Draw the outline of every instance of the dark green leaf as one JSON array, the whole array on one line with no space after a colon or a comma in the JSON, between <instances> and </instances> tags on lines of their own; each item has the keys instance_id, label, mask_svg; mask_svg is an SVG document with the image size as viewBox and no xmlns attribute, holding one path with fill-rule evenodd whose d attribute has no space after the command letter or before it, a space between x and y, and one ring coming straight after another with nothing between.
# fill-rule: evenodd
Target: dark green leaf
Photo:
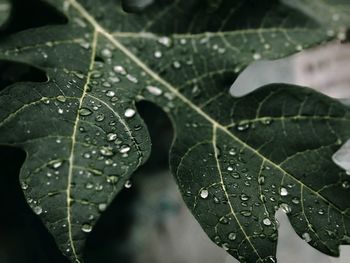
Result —
<instances>
[{"instance_id":1,"label":"dark green leaf","mask_svg":"<svg viewBox=\"0 0 350 263\"><path fill-rule=\"evenodd\" d=\"M124 12L119 2L114 0L46 0L69 18L68 24L28 30L7 38L0 45L0 58L30 64L45 72L49 79L44 83L18 83L4 90L0 95L0 143L23 148L28 154L20 175L21 183L29 204L43 220L54 236L63 253L76 262L80 261L86 236L106 206L125 184L131 175L149 156L150 142L146 127L136 112L134 104L136 100L145 99L160 105L171 117L176 133L176 139L171 151L172 170L188 205L210 237L243 262L255 262L274 259L277 235L273 212L281 205L289 214L295 229L321 251L336 255L339 243L348 243L349 217L345 174L332 163L330 157L349 136L349 111L337 102L308 90L280 85L267 87L243 98L232 98L227 93L236 75L254 60L279 58L330 39L340 34L348 23L336 4L344 1L332 1L331 8L323 9L316 3L316 10L326 10L322 15L326 22L336 15L340 17L328 26L304 11L310 4L299 1L291 7L276 0L247 1L214 1L178 0L157 1L141 15L131 15Z\"/></svg>"}]
</instances>

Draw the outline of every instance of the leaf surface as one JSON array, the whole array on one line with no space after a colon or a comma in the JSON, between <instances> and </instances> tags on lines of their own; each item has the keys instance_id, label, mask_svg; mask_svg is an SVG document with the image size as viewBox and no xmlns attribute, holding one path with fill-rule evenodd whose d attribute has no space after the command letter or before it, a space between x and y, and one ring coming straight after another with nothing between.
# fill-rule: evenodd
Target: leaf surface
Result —
<instances>
[{"instance_id":1,"label":"leaf surface","mask_svg":"<svg viewBox=\"0 0 350 263\"><path fill-rule=\"evenodd\" d=\"M345 173L331 162L331 156L349 136L349 110L337 102L308 89L282 85L276 85L265 87L243 98L230 98L228 91L235 77L252 61L263 59L276 59L331 39L349 25L341 17L329 25L321 23L301 8L305 3L300 2L292 7L282 1L216 1L206 4L196 0L160 1L147 8L143 14L126 14L117 0L79 1L46 0L68 17L68 24L28 30L9 37L0 43L0 58L29 64L44 71L49 79L44 83L18 83L4 90L0 95L0 143L20 147L26 151L27 158L20 175L21 183L29 204L43 220L55 238L63 253L73 261L81 261L84 242L100 214L128 180L130 176L149 156L151 146L147 130L134 105L137 100L146 99L159 105L167 112L172 120L176 136L171 152L171 168L186 202L211 239L243 262L274 261L277 238L277 227L274 217L275 210L280 206L287 212L296 231L320 251L337 256L339 243L349 243L348 184ZM332 18L338 10L335 0L334 8L322 15L326 19Z\"/></svg>"}]
</instances>

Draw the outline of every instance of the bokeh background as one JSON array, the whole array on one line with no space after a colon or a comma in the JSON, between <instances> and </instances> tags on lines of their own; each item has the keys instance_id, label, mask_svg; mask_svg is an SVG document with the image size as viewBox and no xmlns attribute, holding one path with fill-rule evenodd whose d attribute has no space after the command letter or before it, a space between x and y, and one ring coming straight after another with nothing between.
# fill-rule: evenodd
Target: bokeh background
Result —
<instances>
[{"instance_id":1,"label":"bokeh background","mask_svg":"<svg viewBox=\"0 0 350 263\"><path fill-rule=\"evenodd\" d=\"M220 248L212 243L186 208L168 168L168 152L173 135L170 121L160 109L150 103L142 103L137 106L149 128L153 144L153 150L149 162L133 176L131 188L123 190L104 214L89 237L86 248L85 259L87 263L233 263L237 262ZM19 185L18 174L26 155L20 150L8 147L0 147L0 263L69 263L58 250L53 239L40 221L27 205ZM313 87L330 96L341 99L348 104L350 100L350 44L334 42L324 47L306 51L288 58L270 62L264 61L256 62L246 69L233 83L231 91L234 96L242 96L263 85L271 83L289 83ZM335 259L319 253L297 236L283 212L278 212L276 216L280 223L278 250L277 255L280 263L304 263L314 262L323 263L345 263L350 261L350 248L341 247L341 258ZM0 30L0 38L12 33L43 25L64 23L66 19L38 0L13 0L11 15L9 20ZM45 81L43 73L25 65L0 61L0 90L17 81ZM129 0L125 5L126 10L137 12L152 2L152 0ZM350 171L350 146L335 157L337 163Z\"/></svg>"}]
</instances>

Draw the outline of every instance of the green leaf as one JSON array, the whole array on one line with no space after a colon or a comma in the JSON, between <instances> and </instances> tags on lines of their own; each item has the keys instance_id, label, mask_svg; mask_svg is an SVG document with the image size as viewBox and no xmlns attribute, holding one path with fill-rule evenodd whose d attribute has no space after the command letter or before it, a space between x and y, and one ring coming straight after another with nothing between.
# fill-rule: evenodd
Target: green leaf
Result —
<instances>
[{"instance_id":1,"label":"green leaf","mask_svg":"<svg viewBox=\"0 0 350 263\"><path fill-rule=\"evenodd\" d=\"M7 20L9 16L10 12L11 5L10 4L8 0L0 0L0 26L2 26Z\"/></svg>"},{"instance_id":2,"label":"green leaf","mask_svg":"<svg viewBox=\"0 0 350 263\"><path fill-rule=\"evenodd\" d=\"M337 255L339 244L348 242L349 217L345 174L331 162L331 156L349 136L349 110L337 102L309 90L281 85L265 87L243 98L231 98L227 92L237 74L254 60L279 58L330 39L347 25L342 18L327 26L304 13L301 3L293 7L278 1L265 0L255 1L198 1L194 0L160 1L147 8L144 14L132 15L124 12L119 2L114 0L74 1L46 0L68 17L68 24L31 29L9 37L0 43L0 59L27 63L45 72L48 78L46 83L18 83L4 90L0 95L0 143L22 148L28 153L19 178L29 204L43 220L55 238L62 252L73 261L81 262L83 246L87 235L103 210L124 185L132 173L148 158L151 146L147 130L134 106L136 100L146 99L159 105L169 114L177 134L171 152L171 168L186 202L209 236L231 254L243 262L257 262L274 258L277 238L274 211L280 206L289 213L292 223L298 233L310 241L311 245L328 254ZM334 16L339 0L322 16L326 20Z\"/></svg>"}]
</instances>

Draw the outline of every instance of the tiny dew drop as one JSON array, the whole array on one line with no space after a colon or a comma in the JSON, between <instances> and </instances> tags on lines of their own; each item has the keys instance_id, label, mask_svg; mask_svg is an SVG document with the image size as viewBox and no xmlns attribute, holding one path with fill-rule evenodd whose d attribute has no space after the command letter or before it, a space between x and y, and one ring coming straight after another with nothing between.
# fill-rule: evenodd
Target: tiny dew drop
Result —
<instances>
[{"instance_id":1,"label":"tiny dew drop","mask_svg":"<svg viewBox=\"0 0 350 263\"><path fill-rule=\"evenodd\" d=\"M154 57L157 58L161 58L162 56L162 52L160 51L155 51L154 53Z\"/></svg>"},{"instance_id":2,"label":"tiny dew drop","mask_svg":"<svg viewBox=\"0 0 350 263\"><path fill-rule=\"evenodd\" d=\"M350 184L349 181L343 181L342 186L344 189L349 189L350 188Z\"/></svg>"},{"instance_id":3,"label":"tiny dew drop","mask_svg":"<svg viewBox=\"0 0 350 263\"><path fill-rule=\"evenodd\" d=\"M134 109L129 108L127 109L126 110L124 114L125 117L130 118L134 116L136 112L135 111Z\"/></svg>"},{"instance_id":4,"label":"tiny dew drop","mask_svg":"<svg viewBox=\"0 0 350 263\"><path fill-rule=\"evenodd\" d=\"M132 187L132 182L129 180L127 180L124 185L126 189L127 188L128 189Z\"/></svg>"},{"instance_id":5,"label":"tiny dew drop","mask_svg":"<svg viewBox=\"0 0 350 263\"><path fill-rule=\"evenodd\" d=\"M202 199L204 199L208 198L209 194L208 190L207 189L203 189L200 191L200 195Z\"/></svg>"},{"instance_id":6,"label":"tiny dew drop","mask_svg":"<svg viewBox=\"0 0 350 263\"><path fill-rule=\"evenodd\" d=\"M86 233L90 233L92 230L92 226L89 224L83 224L82 229L82 231Z\"/></svg>"},{"instance_id":7,"label":"tiny dew drop","mask_svg":"<svg viewBox=\"0 0 350 263\"><path fill-rule=\"evenodd\" d=\"M229 249L229 245L227 243L223 243L222 246L222 248L226 251L230 250Z\"/></svg>"},{"instance_id":8,"label":"tiny dew drop","mask_svg":"<svg viewBox=\"0 0 350 263\"><path fill-rule=\"evenodd\" d=\"M302 234L302 238L308 243L312 240L310 236L310 234L305 232L305 233Z\"/></svg>"},{"instance_id":9,"label":"tiny dew drop","mask_svg":"<svg viewBox=\"0 0 350 263\"><path fill-rule=\"evenodd\" d=\"M35 214L40 215L43 211L41 206L37 206L33 208L33 209L35 213Z\"/></svg>"}]
</instances>

